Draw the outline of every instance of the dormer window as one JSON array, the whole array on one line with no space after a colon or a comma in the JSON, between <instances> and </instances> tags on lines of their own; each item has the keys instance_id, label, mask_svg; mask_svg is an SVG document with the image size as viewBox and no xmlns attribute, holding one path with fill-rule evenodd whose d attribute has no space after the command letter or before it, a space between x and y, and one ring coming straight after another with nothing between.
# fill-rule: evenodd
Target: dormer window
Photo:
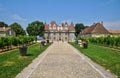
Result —
<instances>
[{"instance_id":1,"label":"dormer window","mask_svg":"<svg viewBox=\"0 0 120 78\"><path fill-rule=\"evenodd\" d=\"M60 28L59 31L61 30Z\"/></svg>"},{"instance_id":2,"label":"dormer window","mask_svg":"<svg viewBox=\"0 0 120 78\"><path fill-rule=\"evenodd\" d=\"M68 24L64 25L67 26L67 25Z\"/></svg>"},{"instance_id":3,"label":"dormer window","mask_svg":"<svg viewBox=\"0 0 120 78\"><path fill-rule=\"evenodd\" d=\"M58 34L61 35L61 33Z\"/></svg>"},{"instance_id":4,"label":"dormer window","mask_svg":"<svg viewBox=\"0 0 120 78\"><path fill-rule=\"evenodd\" d=\"M55 24L52 26L57 26Z\"/></svg>"},{"instance_id":5,"label":"dormer window","mask_svg":"<svg viewBox=\"0 0 120 78\"><path fill-rule=\"evenodd\" d=\"M12 31L10 29L9 34L10 35L12 35Z\"/></svg>"},{"instance_id":6,"label":"dormer window","mask_svg":"<svg viewBox=\"0 0 120 78\"><path fill-rule=\"evenodd\" d=\"M50 26L49 29L52 29Z\"/></svg>"},{"instance_id":7,"label":"dormer window","mask_svg":"<svg viewBox=\"0 0 120 78\"><path fill-rule=\"evenodd\" d=\"M58 27L59 32L61 30L63 30L62 24L59 24Z\"/></svg>"},{"instance_id":8,"label":"dormer window","mask_svg":"<svg viewBox=\"0 0 120 78\"><path fill-rule=\"evenodd\" d=\"M53 29L56 29L56 26L53 26Z\"/></svg>"},{"instance_id":9,"label":"dormer window","mask_svg":"<svg viewBox=\"0 0 120 78\"><path fill-rule=\"evenodd\" d=\"M68 30L67 26L66 28L65 26L65 30Z\"/></svg>"}]
</instances>

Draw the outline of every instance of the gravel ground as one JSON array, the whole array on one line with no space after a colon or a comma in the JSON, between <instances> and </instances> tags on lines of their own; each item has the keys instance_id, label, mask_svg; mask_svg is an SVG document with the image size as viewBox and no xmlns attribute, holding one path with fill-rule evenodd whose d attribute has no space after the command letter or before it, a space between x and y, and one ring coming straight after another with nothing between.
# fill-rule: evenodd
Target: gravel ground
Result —
<instances>
[{"instance_id":1,"label":"gravel ground","mask_svg":"<svg viewBox=\"0 0 120 78\"><path fill-rule=\"evenodd\" d=\"M116 76L108 71L107 72L104 68L97 64L92 61L88 58L82 54L77 51L79 50L77 50L67 43L65 42L54 42L46 51L33 61L33 63L32 63L19 74L15 77L18 78L116 78Z\"/></svg>"}]
</instances>

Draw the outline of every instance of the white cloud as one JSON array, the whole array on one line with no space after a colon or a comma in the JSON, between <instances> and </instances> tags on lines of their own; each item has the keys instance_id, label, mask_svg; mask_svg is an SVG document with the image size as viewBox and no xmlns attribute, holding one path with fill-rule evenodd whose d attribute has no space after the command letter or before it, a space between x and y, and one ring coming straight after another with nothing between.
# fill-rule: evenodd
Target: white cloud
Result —
<instances>
[{"instance_id":1,"label":"white cloud","mask_svg":"<svg viewBox=\"0 0 120 78\"><path fill-rule=\"evenodd\" d=\"M19 15L15 14L11 16L12 18L13 19L19 21L26 21L28 20L24 18Z\"/></svg>"},{"instance_id":2,"label":"white cloud","mask_svg":"<svg viewBox=\"0 0 120 78\"><path fill-rule=\"evenodd\" d=\"M109 29L119 29L120 31L120 20L116 21L114 21L104 22L104 26Z\"/></svg>"}]
</instances>

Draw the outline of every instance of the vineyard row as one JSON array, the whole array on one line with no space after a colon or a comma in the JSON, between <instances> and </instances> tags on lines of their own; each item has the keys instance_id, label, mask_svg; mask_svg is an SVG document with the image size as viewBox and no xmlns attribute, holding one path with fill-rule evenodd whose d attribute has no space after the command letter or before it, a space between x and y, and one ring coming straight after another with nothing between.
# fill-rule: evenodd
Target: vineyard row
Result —
<instances>
[{"instance_id":1,"label":"vineyard row","mask_svg":"<svg viewBox=\"0 0 120 78\"><path fill-rule=\"evenodd\" d=\"M7 36L5 37L0 37L0 49L3 49L1 50L8 48L6 49L11 49L13 45L14 46L19 46L24 44L28 45L29 43L34 41L38 39L34 36L17 36L19 37L11 36Z\"/></svg>"}]
</instances>

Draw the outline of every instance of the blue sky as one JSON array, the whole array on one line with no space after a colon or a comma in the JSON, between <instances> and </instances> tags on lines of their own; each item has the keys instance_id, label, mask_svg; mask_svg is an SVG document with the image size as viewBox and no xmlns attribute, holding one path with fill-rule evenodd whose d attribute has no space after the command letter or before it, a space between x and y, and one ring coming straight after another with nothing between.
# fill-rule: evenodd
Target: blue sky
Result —
<instances>
[{"instance_id":1,"label":"blue sky","mask_svg":"<svg viewBox=\"0 0 120 78\"><path fill-rule=\"evenodd\" d=\"M74 24L78 23L82 23L85 25L89 25L89 26L96 22L104 21L103 22L105 27L109 29L120 29L120 0L0 0L0 21L4 21L6 23L10 25L11 24L15 22L19 23L24 29L28 26L28 23L30 23L34 21L38 20L42 22L46 22L48 24L52 21L54 20L55 21L58 23L64 22L66 21L70 23L71 22L75 23Z\"/></svg>"}]
</instances>

